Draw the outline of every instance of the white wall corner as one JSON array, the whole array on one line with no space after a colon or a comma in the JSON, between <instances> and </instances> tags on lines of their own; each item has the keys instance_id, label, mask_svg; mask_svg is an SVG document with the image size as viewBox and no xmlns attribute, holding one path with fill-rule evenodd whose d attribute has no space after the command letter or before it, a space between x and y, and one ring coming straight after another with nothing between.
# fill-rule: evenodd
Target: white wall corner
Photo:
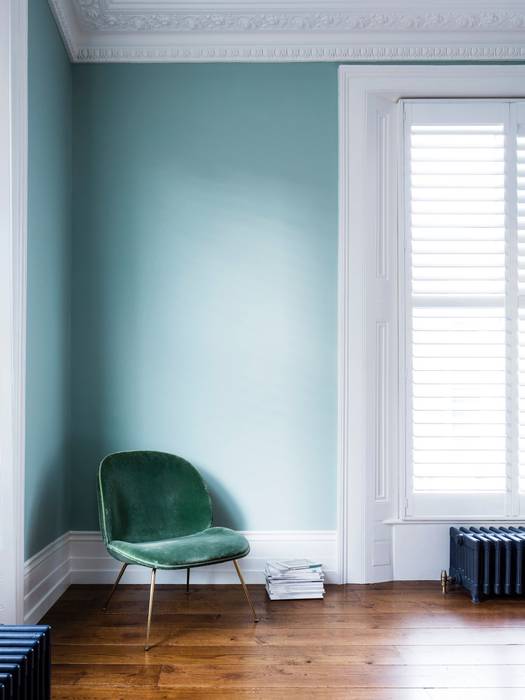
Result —
<instances>
[{"instance_id":1,"label":"white wall corner","mask_svg":"<svg viewBox=\"0 0 525 700\"><path fill-rule=\"evenodd\" d=\"M107 553L99 531L71 531L63 535L27 561L25 567L24 595L25 609L24 621L29 624L37 622L58 599L70 584L113 584L121 565ZM241 533L249 539L251 549L250 554L239 562L247 583L264 583L264 568L267 560L273 558L309 558L319 560L324 565L327 583L339 583L336 537L336 531L250 531ZM228 563L192 569L191 580L199 584L237 584L238 579L233 566ZM149 570L139 566L129 566L122 580L123 584L148 584L150 580ZM186 580L184 571L158 571L157 583L181 584Z\"/></svg>"}]
</instances>

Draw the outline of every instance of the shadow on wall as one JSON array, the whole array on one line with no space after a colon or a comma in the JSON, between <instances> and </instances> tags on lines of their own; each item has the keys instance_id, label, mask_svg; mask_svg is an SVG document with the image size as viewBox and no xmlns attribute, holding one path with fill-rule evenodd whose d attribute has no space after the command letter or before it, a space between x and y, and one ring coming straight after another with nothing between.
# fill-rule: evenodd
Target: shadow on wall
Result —
<instances>
[{"instance_id":1,"label":"shadow on wall","mask_svg":"<svg viewBox=\"0 0 525 700\"><path fill-rule=\"evenodd\" d=\"M32 490L25 496L29 501L26 511L25 538L26 559L31 557L64 533L69 529L67 516L68 512L68 496L67 473L68 461L64 457L68 452L68 445L64 444L62 449L58 449L53 457L43 462L38 462L39 470L32 483ZM30 475L27 483L30 483L31 479ZM52 503L54 508L49 508Z\"/></svg>"},{"instance_id":2,"label":"shadow on wall","mask_svg":"<svg viewBox=\"0 0 525 700\"><path fill-rule=\"evenodd\" d=\"M214 501L215 523L251 530L329 529L335 526L336 402L337 158L337 72L335 64L240 66L223 65L134 65L74 66L74 133L72 345L72 475L71 530L90 530L98 526L94 479L100 458L111 451L147 448L175 452L203 469ZM307 484L298 496L297 483ZM269 517L267 503L275 505Z\"/></svg>"},{"instance_id":3,"label":"shadow on wall","mask_svg":"<svg viewBox=\"0 0 525 700\"><path fill-rule=\"evenodd\" d=\"M227 527L234 529L245 529L246 520L243 512L235 500L234 502L231 494L218 479L207 470L202 468L198 465L194 465L201 474L207 485L212 500L213 512L213 525Z\"/></svg>"},{"instance_id":4,"label":"shadow on wall","mask_svg":"<svg viewBox=\"0 0 525 700\"><path fill-rule=\"evenodd\" d=\"M105 449L98 440L96 444L90 443L78 443L83 454L92 456L90 461L93 465L92 476L89 492L84 498L84 507L92 507L97 514L93 527L98 528L98 508L96 501L96 477L100 463L109 453L139 449L153 449L175 454L191 462L198 470L202 476L208 488L212 502L213 514L213 525L228 527L239 530L246 529L246 518L244 512L222 481L212 474L213 466L206 469L195 463L185 454L170 447L159 445L154 446L148 445L133 445L113 444L110 449ZM43 512L44 503L40 509L37 504L34 509L35 518L34 522L38 522L39 514ZM51 479L49 485L42 497L46 499L46 493L54 487Z\"/></svg>"}]
</instances>

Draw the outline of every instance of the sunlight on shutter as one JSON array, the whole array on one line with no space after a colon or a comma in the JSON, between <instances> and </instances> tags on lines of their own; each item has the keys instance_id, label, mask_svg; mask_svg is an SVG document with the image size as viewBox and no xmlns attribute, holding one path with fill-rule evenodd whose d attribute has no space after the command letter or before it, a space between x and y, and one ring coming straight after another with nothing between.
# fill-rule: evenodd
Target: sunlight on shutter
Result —
<instances>
[{"instance_id":1,"label":"sunlight on shutter","mask_svg":"<svg viewBox=\"0 0 525 700\"><path fill-rule=\"evenodd\" d=\"M522 123L518 123L516 143L517 149L516 157L517 185L517 199L518 275L519 310L518 329L519 363L519 449L520 461L519 478L520 492L525 492L525 121ZM525 120L525 108L522 108L521 112Z\"/></svg>"},{"instance_id":2,"label":"sunlight on shutter","mask_svg":"<svg viewBox=\"0 0 525 700\"><path fill-rule=\"evenodd\" d=\"M409 128L408 173L408 227L410 251L408 277L408 298L411 303L408 322L410 327L408 360L411 383L411 443L413 492L504 492L506 487L507 382L505 205L505 127L503 123L485 124L454 123L418 124L415 120ZM525 210L522 210L522 235L525 248ZM521 207L525 207L524 181Z\"/></svg>"}]
</instances>

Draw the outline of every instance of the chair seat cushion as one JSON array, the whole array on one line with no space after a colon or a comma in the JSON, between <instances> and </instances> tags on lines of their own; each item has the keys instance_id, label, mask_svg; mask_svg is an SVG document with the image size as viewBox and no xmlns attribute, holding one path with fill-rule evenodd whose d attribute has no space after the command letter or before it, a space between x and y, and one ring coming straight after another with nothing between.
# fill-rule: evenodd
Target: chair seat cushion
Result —
<instances>
[{"instance_id":1,"label":"chair seat cushion","mask_svg":"<svg viewBox=\"0 0 525 700\"><path fill-rule=\"evenodd\" d=\"M111 541L108 545L108 550L116 559L131 564L137 564L153 568L166 569L182 568L207 564L219 561L226 561L243 557L249 553L249 543L244 536L230 529L221 527L212 527L203 531L181 537L145 542L131 542L116 540Z\"/></svg>"}]
</instances>

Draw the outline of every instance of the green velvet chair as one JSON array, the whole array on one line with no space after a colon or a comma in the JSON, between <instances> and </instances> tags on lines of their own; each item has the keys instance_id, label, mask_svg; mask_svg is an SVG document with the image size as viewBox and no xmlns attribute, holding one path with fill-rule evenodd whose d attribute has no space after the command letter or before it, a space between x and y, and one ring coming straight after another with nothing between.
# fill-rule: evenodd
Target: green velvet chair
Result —
<instances>
[{"instance_id":1,"label":"green velvet chair","mask_svg":"<svg viewBox=\"0 0 525 700\"><path fill-rule=\"evenodd\" d=\"M145 650L151 648L149 643L156 570L161 569L187 569L186 589L189 593L190 568L229 561L233 562L255 621L259 621L237 562L249 553L249 543L244 536L228 528L212 527L212 506L210 497L201 475L190 463L172 454L150 451L129 451L109 455L100 464L98 475L98 495L100 526L105 545L110 555L123 564L104 608L106 609L127 566L133 564L151 568L151 579Z\"/></svg>"}]
</instances>

